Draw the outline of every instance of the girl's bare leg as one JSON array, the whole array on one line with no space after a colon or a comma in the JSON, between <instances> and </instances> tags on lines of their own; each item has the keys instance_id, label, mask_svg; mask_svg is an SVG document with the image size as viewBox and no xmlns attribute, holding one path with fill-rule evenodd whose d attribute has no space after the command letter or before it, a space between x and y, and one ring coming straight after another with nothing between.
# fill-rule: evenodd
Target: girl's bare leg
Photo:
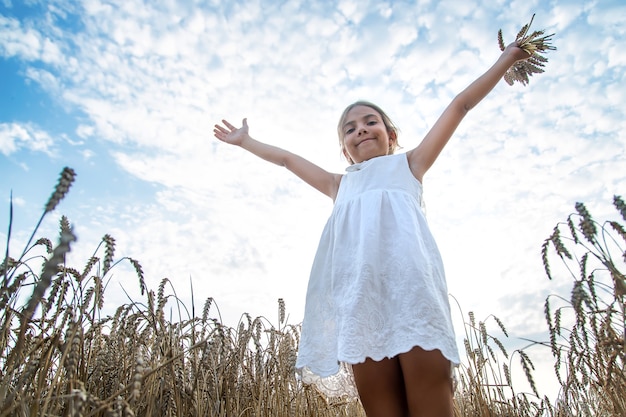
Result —
<instances>
[{"instance_id":1,"label":"girl's bare leg","mask_svg":"<svg viewBox=\"0 0 626 417\"><path fill-rule=\"evenodd\" d=\"M385 358L381 361L375 361L369 358L363 363L352 365L354 377L361 401L368 417L406 417L408 414L408 407L406 401L405 389L401 366L398 357L390 359Z\"/></svg>"},{"instance_id":2,"label":"girl's bare leg","mask_svg":"<svg viewBox=\"0 0 626 417\"><path fill-rule=\"evenodd\" d=\"M427 351L415 346L411 351L398 355L405 386L406 398L411 417L453 417L453 390L451 370L451 362L438 350Z\"/></svg>"}]
</instances>

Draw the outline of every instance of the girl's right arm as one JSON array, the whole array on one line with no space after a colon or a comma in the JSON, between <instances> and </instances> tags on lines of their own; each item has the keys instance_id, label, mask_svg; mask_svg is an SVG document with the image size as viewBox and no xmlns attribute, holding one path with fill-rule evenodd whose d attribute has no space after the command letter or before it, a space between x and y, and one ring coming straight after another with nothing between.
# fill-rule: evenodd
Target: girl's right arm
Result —
<instances>
[{"instance_id":1,"label":"girl's right arm","mask_svg":"<svg viewBox=\"0 0 626 417\"><path fill-rule=\"evenodd\" d=\"M242 128L237 128L225 120L222 120L224 127L216 124L214 130L215 137L223 142L239 146L244 149L265 160L287 168L304 181L316 189L334 200L337 194L341 178L341 174L334 174L327 171L305 159L281 148L260 142L252 138L249 134L249 128L247 123L247 119L243 118Z\"/></svg>"},{"instance_id":2,"label":"girl's right arm","mask_svg":"<svg viewBox=\"0 0 626 417\"><path fill-rule=\"evenodd\" d=\"M424 174L432 165L451 137L462 120L470 110L480 102L496 85L508 69L517 61L529 58L529 54L522 49L514 42L508 46L498 59L488 70L454 98L418 146L407 152L410 167L417 179L421 181Z\"/></svg>"}]
</instances>

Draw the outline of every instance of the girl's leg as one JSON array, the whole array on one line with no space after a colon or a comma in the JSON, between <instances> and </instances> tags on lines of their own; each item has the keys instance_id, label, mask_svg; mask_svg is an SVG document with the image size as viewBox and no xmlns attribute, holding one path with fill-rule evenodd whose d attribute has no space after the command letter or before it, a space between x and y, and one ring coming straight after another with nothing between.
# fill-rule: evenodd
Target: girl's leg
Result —
<instances>
[{"instance_id":1,"label":"girl's leg","mask_svg":"<svg viewBox=\"0 0 626 417\"><path fill-rule=\"evenodd\" d=\"M367 358L364 363L352 365L354 377L361 402L368 417L406 417L408 413L405 393L405 389L401 366L398 357L390 359L385 358L381 361L377 361Z\"/></svg>"},{"instance_id":2,"label":"girl's leg","mask_svg":"<svg viewBox=\"0 0 626 417\"><path fill-rule=\"evenodd\" d=\"M451 364L439 350L426 351L419 347L415 347L410 351L398 356L403 375L407 402L411 417L424 417L428 416L447 417L453 417L453 390L451 370Z\"/></svg>"}]
</instances>

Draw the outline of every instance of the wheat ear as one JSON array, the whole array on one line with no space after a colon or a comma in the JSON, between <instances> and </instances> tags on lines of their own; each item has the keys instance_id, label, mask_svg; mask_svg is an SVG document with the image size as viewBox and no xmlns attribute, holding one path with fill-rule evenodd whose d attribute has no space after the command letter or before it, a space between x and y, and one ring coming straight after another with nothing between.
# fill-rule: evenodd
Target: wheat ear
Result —
<instances>
[{"instance_id":1,"label":"wheat ear","mask_svg":"<svg viewBox=\"0 0 626 417\"><path fill-rule=\"evenodd\" d=\"M530 27L534 19L534 13L529 23L525 24L517 34L515 41L520 48L527 52L530 56L526 59L515 63L508 69L504 76L505 81L512 86L516 81L526 86L529 81L529 77L535 74L544 72L544 66L548 59L541 54L551 50L557 49L550 43L554 34L544 35L545 30L534 31L529 34ZM502 34L501 28L498 32L498 43L501 50L504 51L505 45Z\"/></svg>"}]
</instances>

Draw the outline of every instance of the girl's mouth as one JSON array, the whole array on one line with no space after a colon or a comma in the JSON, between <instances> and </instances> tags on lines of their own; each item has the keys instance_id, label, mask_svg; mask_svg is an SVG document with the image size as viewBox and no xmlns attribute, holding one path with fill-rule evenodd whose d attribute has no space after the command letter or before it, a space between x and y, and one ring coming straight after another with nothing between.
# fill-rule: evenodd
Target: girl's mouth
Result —
<instances>
[{"instance_id":1,"label":"girl's mouth","mask_svg":"<svg viewBox=\"0 0 626 417\"><path fill-rule=\"evenodd\" d=\"M373 138L366 138L359 142L357 146L358 146L365 142L370 141L375 139Z\"/></svg>"}]
</instances>

